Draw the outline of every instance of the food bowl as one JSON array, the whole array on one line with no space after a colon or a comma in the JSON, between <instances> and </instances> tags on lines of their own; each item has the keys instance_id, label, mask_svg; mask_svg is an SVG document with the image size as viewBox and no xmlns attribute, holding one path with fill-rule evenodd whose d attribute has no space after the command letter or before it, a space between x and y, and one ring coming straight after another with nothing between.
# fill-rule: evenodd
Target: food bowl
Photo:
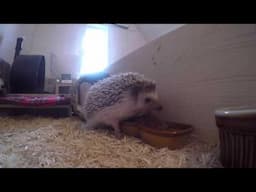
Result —
<instances>
[{"instance_id":1,"label":"food bowl","mask_svg":"<svg viewBox=\"0 0 256 192\"><path fill-rule=\"evenodd\" d=\"M172 150L181 148L187 144L188 144L190 134L192 131L192 126L174 122L165 122L161 127L161 125L157 127L143 127L140 132L141 137L144 142L158 148L167 147Z\"/></svg>"},{"instance_id":2,"label":"food bowl","mask_svg":"<svg viewBox=\"0 0 256 192\"><path fill-rule=\"evenodd\" d=\"M167 147L172 150L181 148L186 145L189 141L189 136L193 129L191 125L183 124L175 122L164 122L151 115L150 116L146 116L124 122L121 127L122 127L123 132L128 135L138 137L142 139L142 141L148 144L157 148L160 148Z\"/></svg>"},{"instance_id":3,"label":"food bowl","mask_svg":"<svg viewBox=\"0 0 256 192\"><path fill-rule=\"evenodd\" d=\"M139 138L140 136L140 130L139 126L136 123L132 122L126 121L121 125L121 129L123 133L129 136L131 136Z\"/></svg>"}]
</instances>

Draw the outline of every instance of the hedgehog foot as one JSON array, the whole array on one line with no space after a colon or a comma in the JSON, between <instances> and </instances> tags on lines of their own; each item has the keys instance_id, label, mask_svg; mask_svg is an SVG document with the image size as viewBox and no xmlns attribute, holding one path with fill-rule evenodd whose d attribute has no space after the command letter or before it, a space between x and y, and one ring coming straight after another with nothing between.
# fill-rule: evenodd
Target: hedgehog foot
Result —
<instances>
[{"instance_id":1,"label":"hedgehog foot","mask_svg":"<svg viewBox=\"0 0 256 192\"><path fill-rule=\"evenodd\" d=\"M83 122L81 124L81 128L83 129L92 130L93 128L93 124L91 123L85 122L87 123Z\"/></svg>"},{"instance_id":2,"label":"hedgehog foot","mask_svg":"<svg viewBox=\"0 0 256 192\"><path fill-rule=\"evenodd\" d=\"M115 131L115 136L116 138L121 140L122 139L124 138L123 132L122 134L121 131Z\"/></svg>"},{"instance_id":3,"label":"hedgehog foot","mask_svg":"<svg viewBox=\"0 0 256 192\"><path fill-rule=\"evenodd\" d=\"M124 136L120 129L119 124L119 122L112 122L111 124L114 129L114 133L116 138L119 139L125 138L124 137Z\"/></svg>"}]
</instances>

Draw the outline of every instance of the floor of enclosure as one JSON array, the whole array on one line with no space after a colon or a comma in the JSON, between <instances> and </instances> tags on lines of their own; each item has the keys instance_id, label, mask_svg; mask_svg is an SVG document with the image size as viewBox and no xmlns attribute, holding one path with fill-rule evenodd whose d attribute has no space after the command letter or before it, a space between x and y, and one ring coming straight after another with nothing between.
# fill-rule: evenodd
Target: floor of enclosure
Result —
<instances>
[{"instance_id":1,"label":"floor of enclosure","mask_svg":"<svg viewBox=\"0 0 256 192\"><path fill-rule=\"evenodd\" d=\"M210 145L200 142L196 139L191 143L182 149L173 151L166 148L157 149L146 144L140 140L132 137L126 137L121 140L117 140L114 136L112 131L106 130L82 130L80 127L81 121L76 117L56 119L52 118L45 118L25 116L19 117L0 117L0 167L97 167L140 168L147 167L151 168L164 167L173 168L182 167L186 168L209 167L221 167L219 162L218 147L215 145Z\"/></svg>"}]
</instances>

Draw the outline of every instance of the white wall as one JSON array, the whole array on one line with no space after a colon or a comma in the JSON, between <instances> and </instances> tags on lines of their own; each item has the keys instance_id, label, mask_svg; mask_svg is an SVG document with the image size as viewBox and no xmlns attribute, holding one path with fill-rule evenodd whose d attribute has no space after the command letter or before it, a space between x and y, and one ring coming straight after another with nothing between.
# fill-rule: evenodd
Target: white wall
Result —
<instances>
[{"instance_id":1,"label":"white wall","mask_svg":"<svg viewBox=\"0 0 256 192\"><path fill-rule=\"evenodd\" d=\"M30 54L41 54L45 55L46 59L46 78L54 78L58 76L62 73L71 73L75 78L79 70L80 60L80 48L83 36L85 29L85 25L81 24L36 24L35 29L35 33L32 48Z\"/></svg>"},{"instance_id":2,"label":"white wall","mask_svg":"<svg viewBox=\"0 0 256 192\"><path fill-rule=\"evenodd\" d=\"M45 55L46 61L46 76L45 89L49 91L53 91L53 83L48 79L59 77L61 73L71 73L74 79L78 76L80 69L82 51L81 53L81 42L86 28L86 24L0 24L0 56L11 64L14 56L17 37L23 36L25 38L23 42L23 48L20 54L40 54ZM130 25L130 29L126 30L118 28L112 25L109 25L109 54L110 64L111 64L145 44L144 38L134 25Z\"/></svg>"},{"instance_id":3,"label":"white wall","mask_svg":"<svg viewBox=\"0 0 256 192\"><path fill-rule=\"evenodd\" d=\"M199 135L208 142L215 142L218 140L217 128L215 124L214 111L220 107L225 107L245 105L255 105L256 101L256 24L239 24L235 25L221 24L210 25L204 24L199 25L195 24L186 25L155 40L141 48L112 65L108 72L113 73L133 71L142 73L151 78L156 80L161 100L164 106L164 110L160 115L163 119L192 124Z\"/></svg>"},{"instance_id":4,"label":"white wall","mask_svg":"<svg viewBox=\"0 0 256 192\"><path fill-rule=\"evenodd\" d=\"M47 63L46 66L46 77L53 77L62 73L71 73L75 77L78 75L80 67L81 51L81 44L84 33L86 28L86 24L37 24L35 30L35 34L31 53L36 54L38 53L45 54ZM127 30L121 29L111 25L109 25L109 55L110 63L116 62L119 59L133 51L139 47L144 45L145 41L143 37L132 24L131 29ZM51 67L54 69L52 74ZM49 64L52 63L52 66Z\"/></svg>"},{"instance_id":5,"label":"white wall","mask_svg":"<svg viewBox=\"0 0 256 192\"><path fill-rule=\"evenodd\" d=\"M146 44L146 41L142 33L137 29L136 25L132 24L128 24L130 29L126 30L112 25L109 25L109 44L110 48L109 49L110 53L109 54L110 58L110 62L111 64L115 62L123 57L127 55Z\"/></svg>"},{"instance_id":6,"label":"white wall","mask_svg":"<svg viewBox=\"0 0 256 192\"><path fill-rule=\"evenodd\" d=\"M139 31L143 33L144 36L146 41L149 42L158 38L163 35L167 33L175 30L185 25L186 24L136 24L137 27Z\"/></svg>"},{"instance_id":7,"label":"white wall","mask_svg":"<svg viewBox=\"0 0 256 192\"><path fill-rule=\"evenodd\" d=\"M32 47L33 36L34 32L35 26L34 24L0 24L0 57L12 64L14 56L15 51L16 41L18 37L22 36L25 38L24 41L22 49L22 53L26 54L30 52Z\"/></svg>"}]
</instances>

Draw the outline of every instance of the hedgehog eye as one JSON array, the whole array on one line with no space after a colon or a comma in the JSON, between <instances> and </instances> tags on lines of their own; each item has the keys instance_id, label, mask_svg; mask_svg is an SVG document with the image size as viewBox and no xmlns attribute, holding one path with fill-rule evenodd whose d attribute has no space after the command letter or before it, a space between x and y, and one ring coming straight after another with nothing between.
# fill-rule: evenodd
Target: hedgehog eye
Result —
<instances>
[{"instance_id":1,"label":"hedgehog eye","mask_svg":"<svg viewBox=\"0 0 256 192\"><path fill-rule=\"evenodd\" d=\"M149 98L145 98L145 103L150 103L151 101L151 99Z\"/></svg>"}]
</instances>

